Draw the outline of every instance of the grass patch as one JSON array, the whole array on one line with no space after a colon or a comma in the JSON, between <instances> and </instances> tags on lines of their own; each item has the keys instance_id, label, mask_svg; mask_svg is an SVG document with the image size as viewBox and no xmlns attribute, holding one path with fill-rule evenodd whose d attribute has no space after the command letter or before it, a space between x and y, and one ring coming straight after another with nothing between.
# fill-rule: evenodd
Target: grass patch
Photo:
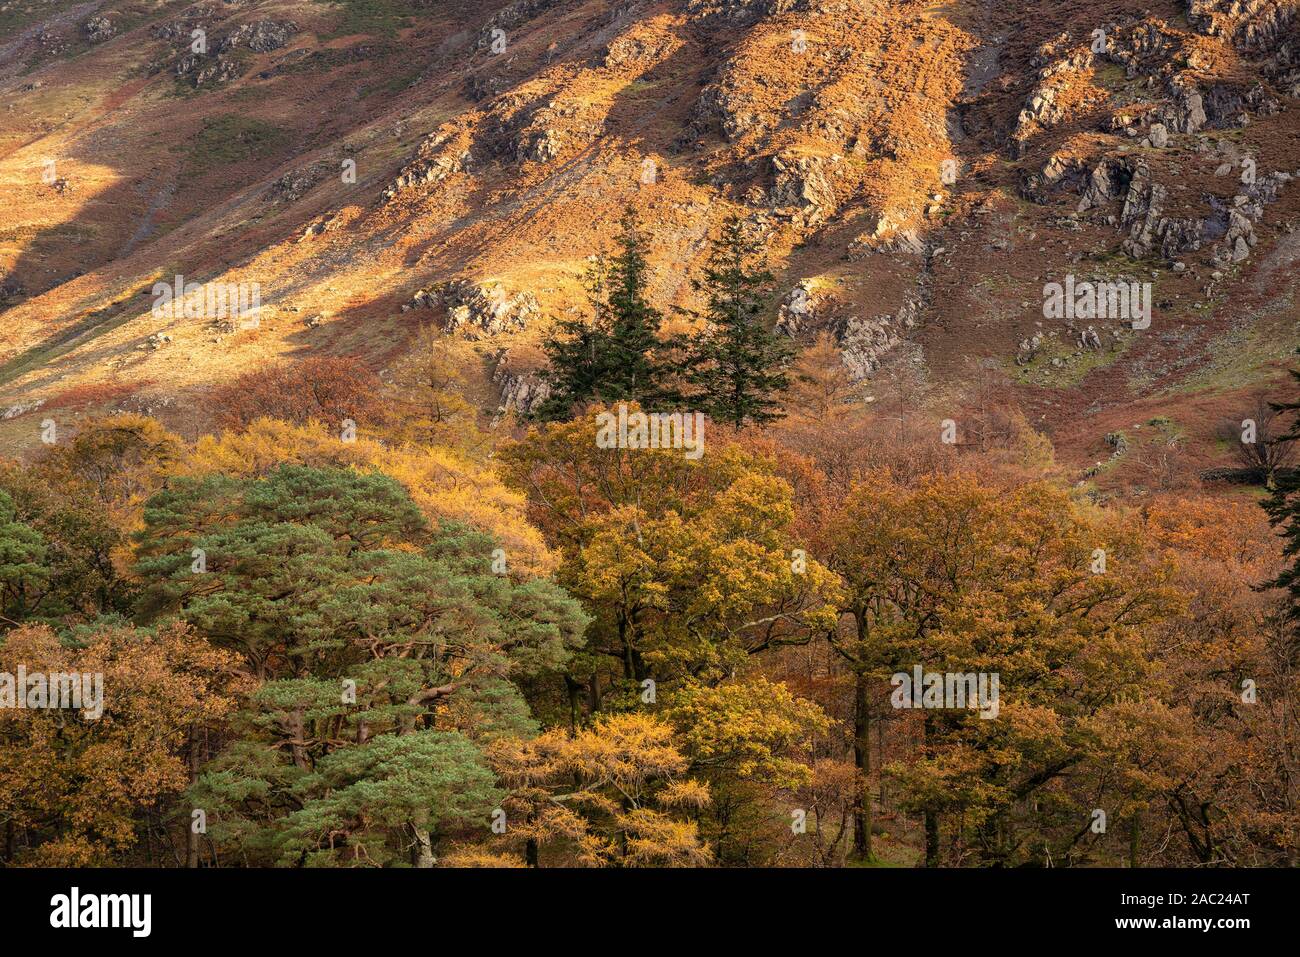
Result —
<instances>
[{"instance_id":1,"label":"grass patch","mask_svg":"<svg viewBox=\"0 0 1300 957\"><path fill-rule=\"evenodd\" d=\"M1260 319L1250 326L1232 330L1214 340L1206 350L1210 358L1204 367L1190 374L1164 394L1191 394L1206 391L1214 394L1232 392L1271 381L1276 374L1273 363L1293 361L1296 354L1294 318L1279 316L1271 323Z\"/></svg>"},{"instance_id":2,"label":"grass patch","mask_svg":"<svg viewBox=\"0 0 1300 957\"><path fill-rule=\"evenodd\" d=\"M258 119L234 114L207 119L190 148L186 163L189 174L200 176L236 163L262 159L274 155L285 148L289 141L288 131Z\"/></svg>"},{"instance_id":3,"label":"grass patch","mask_svg":"<svg viewBox=\"0 0 1300 957\"><path fill-rule=\"evenodd\" d=\"M305 56L277 67L282 75L318 74L339 68L365 64L372 69L403 53L399 44L391 40L378 41L366 41L341 50L332 48L316 50ZM428 64L418 64L407 73L413 78L423 72Z\"/></svg>"},{"instance_id":4,"label":"grass patch","mask_svg":"<svg viewBox=\"0 0 1300 957\"><path fill-rule=\"evenodd\" d=\"M31 370L42 366L98 336L113 329L127 321L135 314L138 303L133 299L143 289L153 287L152 283L121 295L116 301L90 313L81 321L21 353L0 365L0 385L6 384Z\"/></svg>"},{"instance_id":5,"label":"grass patch","mask_svg":"<svg viewBox=\"0 0 1300 957\"><path fill-rule=\"evenodd\" d=\"M1093 69L1097 86L1117 92L1127 86L1129 82L1126 71L1121 67L1112 63L1107 63Z\"/></svg>"},{"instance_id":6,"label":"grass patch","mask_svg":"<svg viewBox=\"0 0 1300 957\"><path fill-rule=\"evenodd\" d=\"M922 856L922 850L910 844L901 832L897 834L874 834L872 840L873 859L864 860L850 853L844 862L845 868L863 868L867 869L886 868L907 868L919 866Z\"/></svg>"},{"instance_id":7,"label":"grass patch","mask_svg":"<svg viewBox=\"0 0 1300 957\"><path fill-rule=\"evenodd\" d=\"M662 85L663 81L659 80L651 81L643 79L637 79L627 84L619 93L633 96L648 92Z\"/></svg>"},{"instance_id":8,"label":"grass patch","mask_svg":"<svg viewBox=\"0 0 1300 957\"><path fill-rule=\"evenodd\" d=\"M331 39L344 36L361 35L394 36L398 30L411 26L416 7L410 0L325 0L334 6L341 8L341 19L332 32L324 35L322 39Z\"/></svg>"},{"instance_id":9,"label":"grass patch","mask_svg":"<svg viewBox=\"0 0 1300 957\"><path fill-rule=\"evenodd\" d=\"M7 3L0 3L0 40L8 40L14 38L20 32L33 24L77 5L77 0L53 0L13 0Z\"/></svg>"},{"instance_id":10,"label":"grass patch","mask_svg":"<svg viewBox=\"0 0 1300 957\"><path fill-rule=\"evenodd\" d=\"M1116 346L1099 349L1079 348L1072 342L1057 337L1046 340L1032 360L1023 366L1015 365L1013 360L1008 360L1009 368L1014 380L1022 384L1053 388L1069 388L1077 385L1092 371L1111 365L1123 355L1132 339L1127 337L1119 340ZM1060 366L1051 365L1053 359L1063 360Z\"/></svg>"},{"instance_id":11,"label":"grass patch","mask_svg":"<svg viewBox=\"0 0 1300 957\"><path fill-rule=\"evenodd\" d=\"M0 233L0 243L16 243L43 252L56 251L71 244L82 244L94 241L99 231L89 224L81 224L74 221L44 226L25 224Z\"/></svg>"},{"instance_id":12,"label":"grass patch","mask_svg":"<svg viewBox=\"0 0 1300 957\"><path fill-rule=\"evenodd\" d=\"M360 90L360 96L365 97L378 93L389 95L396 95L407 89L421 76L424 71L423 67L403 72L379 84L363 86Z\"/></svg>"}]
</instances>

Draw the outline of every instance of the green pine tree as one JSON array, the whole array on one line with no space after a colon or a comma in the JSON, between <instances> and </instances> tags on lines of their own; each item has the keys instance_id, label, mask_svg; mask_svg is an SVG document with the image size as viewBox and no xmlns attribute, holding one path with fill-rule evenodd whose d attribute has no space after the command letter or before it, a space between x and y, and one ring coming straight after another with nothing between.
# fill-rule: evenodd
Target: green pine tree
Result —
<instances>
[{"instance_id":1,"label":"green pine tree","mask_svg":"<svg viewBox=\"0 0 1300 957\"><path fill-rule=\"evenodd\" d=\"M235 718L237 733L191 790L215 819L208 840L254 864L304 866L412 863L431 867L447 826L483 827L500 797L478 747L498 736L537 733L518 681L561 671L588 622L578 603L549 579L516 580L492 570L495 538L451 521L430 526L402 485L383 474L285 464L262 478L178 477L146 503L135 571L144 583L139 614L150 619L179 616L206 639L242 653L259 683Z\"/></svg>"},{"instance_id":2,"label":"green pine tree","mask_svg":"<svg viewBox=\"0 0 1300 957\"><path fill-rule=\"evenodd\" d=\"M9 493L0 488L0 622L5 626L23 621L37 609L45 596L51 576L48 556L49 548L43 535L20 519Z\"/></svg>"},{"instance_id":3,"label":"green pine tree","mask_svg":"<svg viewBox=\"0 0 1300 957\"><path fill-rule=\"evenodd\" d=\"M663 316L647 299L648 271L644 240L629 209L621 222L622 230L617 240L620 250L613 258L599 257L587 273L586 285L593 313L591 320L559 320L556 336L544 345L550 365L544 377L551 392L533 415L544 422L568 419L583 403L637 402L648 408L678 401L678 394L669 384L672 375L664 356L669 346L659 340Z\"/></svg>"},{"instance_id":4,"label":"green pine tree","mask_svg":"<svg viewBox=\"0 0 1300 957\"><path fill-rule=\"evenodd\" d=\"M714 419L742 427L746 422L767 423L785 415L776 396L788 389L789 379L786 368L793 353L792 346L768 329L763 319L770 305L773 276L757 260L756 246L745 238L740 220L733 217L726 222L721 236L716 240L702 280L692 284L707 295L708 305L704 314L689 313L708 322L708 331L689 352L687 380L694 388L692 400Z\"/></svg>"}]
</instances>

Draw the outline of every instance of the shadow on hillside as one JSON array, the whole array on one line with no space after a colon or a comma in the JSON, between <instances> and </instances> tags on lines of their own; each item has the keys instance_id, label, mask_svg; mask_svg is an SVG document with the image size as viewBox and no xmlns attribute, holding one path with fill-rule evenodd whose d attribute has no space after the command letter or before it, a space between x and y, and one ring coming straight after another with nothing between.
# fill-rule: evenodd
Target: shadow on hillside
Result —
<instances>
[{"instance_id":1,"label":"shadow on hillside","mask_svg":"<svg viewBox=\"0 0 1300 957\"><path fill-rule=\"evenodd\" d=\"M23 291L0 302L0 316L90 273L101 287L75 293L57 315L46 317L57 330L23 343L0 367L0 386L37 371L28 389L51 389L67 368L49 364L76 349L86 350L77 361L97 364L116 358L129 364L133 353L118 346L97 348L94 341L152 306L152 280L182 274L189 281L204 283L246 264L268 245L280 242L327 209L368 201L389 174L388 163L377 162L341 195L316 191L295 204L256 200L275 176L298 171L309 155L341 144L354 134L358 121L382 121L387 109L320 109L321 103L386 102L391 95L380 83L359 86L360 79L375 81L409 68L409 51L398 50L378 63L362 57L318 77L279 69L297 53L292 43L232 85L177 98L175 109L133 108L131 135L151 135L154 148L109 171L111 186L86 198L78 213L33 235L1 280ZM66 167L105 166L105 157L121 153L122 128L102 122L94 107L80 118L59 159ZM294 119L265 152L240 150L252 112L238 105L252 91L256 105L295 107ZM206 154L200 134L214 117L231 119L233 154ZM120 103L112 93L103 102L115 110L132 97L163 91L175 81L167 69L142 85L135 78L126 78ZM68 64L54 59L21 80L44 84L33 96L47 95ZM158 45L146 32L159 21L150 21L94 49L102 51L123 43L151 49ZM451 4L429 22L429 31L443 47L448 16L470 17L470 3ZM263 292L263 304L291 300L311 276L298 275ZM34 202L51 189L33 169L29 196L11 198L18 202ZM221 30L249 18L234 8L221 19ZM370 50L363 38L349 49ZM69 242L70 231L87 238ZM325 50L323 43L312 42L309 49ZM317 109L303 110L306 101L314 101ZM155 331L166 332L166 318Z\"/></svg>"}]
</instances>

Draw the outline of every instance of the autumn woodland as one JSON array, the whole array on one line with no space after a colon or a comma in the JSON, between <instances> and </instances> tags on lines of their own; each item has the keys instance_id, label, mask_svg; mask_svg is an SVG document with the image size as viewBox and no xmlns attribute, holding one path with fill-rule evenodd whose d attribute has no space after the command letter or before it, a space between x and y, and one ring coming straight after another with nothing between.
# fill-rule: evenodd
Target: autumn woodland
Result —
<instances>
[{"instance_id":1,"label":"autumn woodland","mask_svg":"<svg viewBox=\"0 0 1300 957\"><path fill-rule=\"evenodd\" d=\"M599 869L627 899L605 906L576 891L549 921L591 910L669 914L626 888L653 879L694 907L699 879L830 881L794 900L763 890L746 906L884 919L890 901L934 902L903 879L962 882L1021 880L1023 917L1110 920L1126 894L1188 891L1165 874L1232 880L1300 865L1300 19L1295 0L1162 0L1156 3L863 0L0 0L0 871L12 882L58 878L51 927L108 927L92 893L151 879L157 920L190 913L177 888L280 902L276 923L335 926L305 913L382 899L368 878L489 898L488 879L559 889ZM1091 911L1061 891L1064 871L1118 881ZM456 909L439 896L430 928Z\"/></svg>"}]
</instances>

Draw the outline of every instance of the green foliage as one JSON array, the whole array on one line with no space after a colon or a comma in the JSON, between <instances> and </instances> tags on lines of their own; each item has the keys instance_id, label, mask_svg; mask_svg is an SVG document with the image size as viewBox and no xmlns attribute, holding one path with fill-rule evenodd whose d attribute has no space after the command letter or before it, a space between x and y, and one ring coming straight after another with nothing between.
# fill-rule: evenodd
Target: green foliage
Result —
<instances>
[{"instance_id":1,"label":"green foliage","mask_svg":"<svg viewBox=\"0 0 1300 957\"><path fill-rule=\"evenodd\" d=\"M12 497L0 489L0 612L8 622L19 622L29 617L39 603L49 583L50 571L47 567L48 548L43 536L28 525L18 520Z\"/></svg>"},{"instance_id":2,"label":"green foliage","mask_svg":"<svg viewBox=\"0 0 1300 957\"><path fill-rule=\"evenodd\" d=\"M380 609L355 605L362 575L379 573L379 564L394 575L402 574L403 555L378 547L390 543L416 544L428 538L426 522L401 486L383 476L284 465L266 480L232 479L219 475L180 479L146 503L136 572L148 584L141 601L146 618L175 610L218 643L239 649L262 674L273 657L323 653L340 642L344 631L364 628ZM369 583L379 593L387 583L381 578ZM193 571L200 553L207 570Z\"/></svg>"},{"instance_id":3,"label":"green foliage","mask_svg":"<svg viewBox=\"0 0 1300 957\"><path fill-rule=\"evenodd\" d=\"M535 414L539 420L550 421L571 418L576 408L590 402L639 402L648 409L680 399L669 383L672 369L665 356L670 346L658 338L663 316L646 299L648 280L644 241L629 211L622 221L622 231L617 241L622 250L611 259L598 258L587 274L587 286L593 314L591 321L562 319L557 322L557 334L544 345L550 364L545 376L551 392Z\"/></svg>"},{"instance_id":4,"label":"green foliage","mask_svg":"<svg viewBox=\"0 0 1300 957\"><path fill-rule=\"evenodd\" d=\"M415 827L436 833L457 825L489 826L491 811L503 797L478 748L461 733L425 729L401 735L386 735L323 755L309 771L268 760L269 751L237 746L198 780L189 797L213 816L212 840L239 848L250 862L284 866L386 866L413 863L408 848L420 845L407 839ZM280 813L259 818L249 812L275 804Z\"/></svg>"},{"instance_id":5,"label":"green foliage","mask_svg":"<svg viewBox=\"0 0 1300 957\"><path fill-rule=\"evenodd\" d=\"M206 119L192 142L186 161L188 172L197 177L235 164L259 160L276 155L288 145L289 135L286 130L253 117L236 114L227 114Z\"/></svg>"},{"instance_id":6,"label":"green foliage","mask_svg":"<svg viewBox=\"0 0 1300 957\"><path fill-rule=\"evenodd\" d=\"M263 479L231 479L219 476L179 480L147 503L136 571L148 582L141 606L147 617L176 612L218 643L241 649L259 673L326 669L326 674L391 654L427 663L435 684L466 669L495 674L514 669L529 672L560 665L586 621L574 602L548 581L517 582L491 572L492 539L451 523L431 530L403 487L384 475L286 465ZM194 572L195 550L201 551L206 570Z\"/></svg>"},{"instance_id":7,"label":"green foliage","mask_svg":"<svg viewBox=\"0 0 1300 957\"><path fill-rule=\"evenodd\" d=\"M740 427L747 422L762 424L784 416L776 397L790 386L786 368L795 352L790 344L768 329L764 321L770 305L772 276L766 269L750 265L758 253L756 244L745 239L741 222L734 217L725 224L721 237L716 240L702 282L694 282L695 288L706 293L708 305L704 314L693 314L707 322L706 332L689 351L687 381L694 389L690 402L714 418Z\"/></svg>"},{"instance_id":8,"label":"green foliage","mask_svg":"<svg viewBox=\"0 0 1300 957\"><path fill-rule=\"evenodd\" d=\"M525 703L507 679L561 669L587 623L577 603L548 580L517 581L492 571L493 538L452 522L431 529L402 486L382 474L283 465L264 478L235 479L218 475L178 480L146 503L137 570L146 582L141 609L150 618L177 613L213 642L241 651L263 681L238 718L242 732L202 779L194 800L211 802L226 822L212 836L261 864L389 864L406 859L429 865L440 826L476 818L484 821L497 793L472 741L537 731ZM194 571L194 549L200 550L205 568Z\"/></svg>"},{"instance_id":9,"label":"green foliage","mask_svg":"<svg viewBox=\"0 0 1300 957\"><path fill-rule=\"evenodd\" d=\"M0 617L0 629L31 621L54 623L65 619L92 620L102 615L127 610L131 597L131 585L118 574L112 553L123 544L123 537L93 500L68 494L42 475L15 467L0 468Z\"/></svg>"},{"instance_id":10,"label":"green foliage","mask_svg":"<svg viewBox=\"0 0 1300 957\"><path fill-rule=\"evenodd\" d=\"M358 35L394 36L399 29L411 25L411 18L420 4L406 0L330 0L332 5L342 8L340 21L332 32L325 35L326 39Z\"/></svg>"}]
</instances>

